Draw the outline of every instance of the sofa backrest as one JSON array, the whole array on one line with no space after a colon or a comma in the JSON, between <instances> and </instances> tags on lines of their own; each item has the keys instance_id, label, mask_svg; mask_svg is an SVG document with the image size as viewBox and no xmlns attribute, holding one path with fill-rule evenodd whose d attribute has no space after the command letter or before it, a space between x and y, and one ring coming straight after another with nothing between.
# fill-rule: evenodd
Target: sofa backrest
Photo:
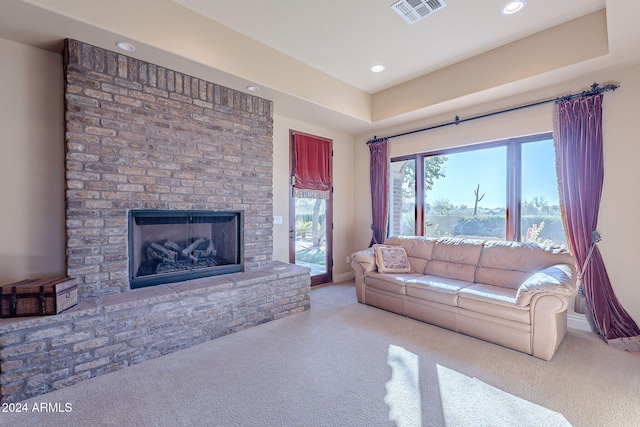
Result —
<instances>
[{"instance_id":1,"label":"sofa backrest","mask_svg":"<svg viewBox=\"0 0 640 427\"><path fill-rule=\"evenodd\" d=\"M434 246L431 259L427 264L424 270L425 274L433 275L462 281L473 282L475 275L475 271L484 243L482 240L463 239L457 238L445 238L437 240Z\"/></svg>"},{"instance_id":2,"label":"sofa backrest","mask_svg":"<svg viewBox=\"0 0 640 427\"><path fill-rule=\"evenodd\" d=\"M475 274L475 282L516 289L533 273L557 264L566 264L573 268L573 258L566 250L555 247L545 247L533 243L506 241L487 241L484 245Z\"/></svg>"},{"instance_id":3,"label":"sofa backrest","mask_svg":"<svg viewBox=\"0 0 640 427\"><path fill-rule=\"evenodd\" d=\"M416 236L394 236L386 239L385 244L405 247L412 268L415 272L471 282L483 283L507 288L516 289L533 273L557 264L567 264L574 270L574 258L566 250L555 247L544 247L534 243L503 241L488 241L454 238L443 238L439 239Z\"/></svg>"},{"instance_id":4,"label":"sofa backrest","mask_svg":"<svg viewBox=\"0 0 640 427\"><path fill-rule=\"evenodd\" d=\"M411 267L414 272L423 273L427 263L431 258L435 241L435 239L418 236L394 236L386 239L384 244L388 245L403 246L407 254Z\"/></svg>"}]
</instances>

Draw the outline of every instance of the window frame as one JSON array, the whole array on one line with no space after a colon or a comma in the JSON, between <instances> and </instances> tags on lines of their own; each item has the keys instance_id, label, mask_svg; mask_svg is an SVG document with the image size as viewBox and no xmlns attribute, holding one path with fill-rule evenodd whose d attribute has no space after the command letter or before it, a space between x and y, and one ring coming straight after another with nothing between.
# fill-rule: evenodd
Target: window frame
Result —
<instances>
[{"instance_id":1,"label":"window frame","mask_svg":"<svg viewBox=\"0 0 640 427\"><path fill-rule=\"evenodd\" d=\"M505 241L521 241L522 201L522 144L538 142L553 139L553 132L546 132L538 134L504 139L452 148L439 149L407 155L392 157L391 162L415 160L415 217L415 236L424 236L424 205L425 201L424 176L424 160L428 157L440 156L481 150L499 147L506 147L507 152L506 163L507 175L506 179L507 183L506 193L507 197L506 205L505 236ZM389 216L393 214L390 209Z\"/></svg>"}]
</instances>

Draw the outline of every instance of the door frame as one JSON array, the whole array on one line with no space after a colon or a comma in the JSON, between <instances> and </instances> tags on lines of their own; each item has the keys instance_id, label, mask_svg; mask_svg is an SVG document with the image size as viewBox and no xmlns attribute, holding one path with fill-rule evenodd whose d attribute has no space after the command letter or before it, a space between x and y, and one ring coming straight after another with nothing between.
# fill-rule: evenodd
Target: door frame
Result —
<instances>
[{"instance_id":1,"label":"door frame","mask_svg":"<svg viewBox=\"0 0 640 427\"><path fill-rule=\"evenodd\" d=\"M289 262L295 265L295 199L293 196L293 182L292 178L293 172L293 149L294 135L297 134L308 136L329 142L331 149L331 155L333 159L333 140L331 139L311 134L290 129L289 132ZM318 275L311 276L311 286L332 282L333 263L333 186L332 186L329 199L327 199L325 216L326 226L326 273Z\"/></svg>"}]
</instances>

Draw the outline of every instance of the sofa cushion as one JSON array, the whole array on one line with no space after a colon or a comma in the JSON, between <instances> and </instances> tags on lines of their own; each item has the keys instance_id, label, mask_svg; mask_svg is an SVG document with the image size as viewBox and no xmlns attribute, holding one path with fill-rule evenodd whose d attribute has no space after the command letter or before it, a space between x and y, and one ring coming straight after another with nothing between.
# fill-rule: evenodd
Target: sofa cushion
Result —
<instances>
[{"instance_id":1,"label":"sofa cushion","mask_svg":"<svg viewBox=\"0 0 640 427\"><path fill-rule=\"evenodd\" d=\"M487 241L481 253L475 277L476 282L514 289L518 289L521 284L535 272L556 264L564 263L573 264L573 259L567 251L556 247L541 246L534 243L503 241Z\"/></svg>"},{"instance_id":2,"label":"sofa cushion","mask_svg":"<svg viewBox=\"0 0 640 427\"><path fill-rule=\"evenodd\" d=\"M377 244L373 246L374 250L377 268L379 273L409 273L413 272L407 256L406 250L401 246L391 246Z\"/></svg>"},{"instance_id":3,"label":"sofa cushion","mask_svg":"<svg viewBox=\"0 0 640 427\"><path fill-rule=\"evenodd\" d=\"M530 314L529 307L522 307L516 303L516 290L511 289L488 284L477 283L461 289L458 293L458 307L464 309L503 319L529 324L530 322Z\"/></svg>"},{"instance_id":4,"label":"sofa cushion","mask_svg":"<svg viewBox=\"0 0 640 427\"><path fill-rule=\"evenodd\" d=\"M384 244L389 245L401 246L405 248L411 266L413 271L422 273L427 263L431 258L436 239L419 236L394 236L386 239Z\"/></svg>"},{"instance_id":5,"label":"sofa cushion","mask_svg":"<svg viewBox=\"0 0 640 427\"><path fill-rule=\"evenodd\" d=\"M408 296L454 306L457 306L458 291L463 288L472 285L472 283L452 279L448 279L436 276L426 275L406 281L406 293Z\"/></svg>"},{"instance_id":6,"label":"sofa cushion","mask_svg":"<svg viewBox=\"0 0 640 427\"><path fill-rule=\"evenodd\" d=\"M431 260L427 264L424 271L425 274L469 282L474 281L476 267L483 247L483 241L479 240L449 238L439 240L434 244Z\"/></svg>"},{"instance_id":7,"label":"sofa cushion","mask_svg":"<svg viewBox=\"0 0 640 427\"><path fill-rule=\"evenodd\" d=\"M365 272L365 279L367 286L378 289L397 294L405 295L405 282L420 276L420 274L416 273L395 274L372 272Z\"/></svg>"}]
</instances>

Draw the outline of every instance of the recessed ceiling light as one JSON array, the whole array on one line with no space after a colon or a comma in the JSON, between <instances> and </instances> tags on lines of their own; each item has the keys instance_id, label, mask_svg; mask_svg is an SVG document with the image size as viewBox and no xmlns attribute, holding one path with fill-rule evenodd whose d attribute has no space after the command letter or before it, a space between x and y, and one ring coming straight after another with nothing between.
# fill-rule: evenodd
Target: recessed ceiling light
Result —
<instances>
[{"instance_id":1,"label":"recessed ceiling light","mask_svg":"<svg viewBox=\"0 0 640 427\"><path fill-rule=\"evenodd\" d=\"M378 73L384 71L385 67L382 65L375 65L371 67L371 71L375 73Z\"/></svg>"},{"instance_id":2,"label":"recessed ceiling light","mask_svg":"<svg viewBox=\"0 0 640 427\"><path fill-rule=\"evenodd\" d=\"M122 42L117 42L116 45L119 48L123 50L131 52L136 50L134 49L136 49L134 45L128 42L120 41Z\"/></svg>"},{"instance_id":3,"label":"recessed ceiling light","mask_svg":"<svg viewBox=\"0 0 640 427\"><path fill-rule=\"evenodd\" d=\"M259 87L255 86L247 86L247 89L250 91L258 91L260 90Z\"/></svg>"},{"instance_id":4,"label":"recessed ceiling light","mask_svg":"<svg viewBox=\"0 0 640 427\"><path fill-rule=\"evenodd\" d=\"M508 3L501 9L501 13L504 15L509 15L514 14L520 11L525 7L526 3L526 1L522 0L515 0Z\"/></svg>"}]
</instances>

